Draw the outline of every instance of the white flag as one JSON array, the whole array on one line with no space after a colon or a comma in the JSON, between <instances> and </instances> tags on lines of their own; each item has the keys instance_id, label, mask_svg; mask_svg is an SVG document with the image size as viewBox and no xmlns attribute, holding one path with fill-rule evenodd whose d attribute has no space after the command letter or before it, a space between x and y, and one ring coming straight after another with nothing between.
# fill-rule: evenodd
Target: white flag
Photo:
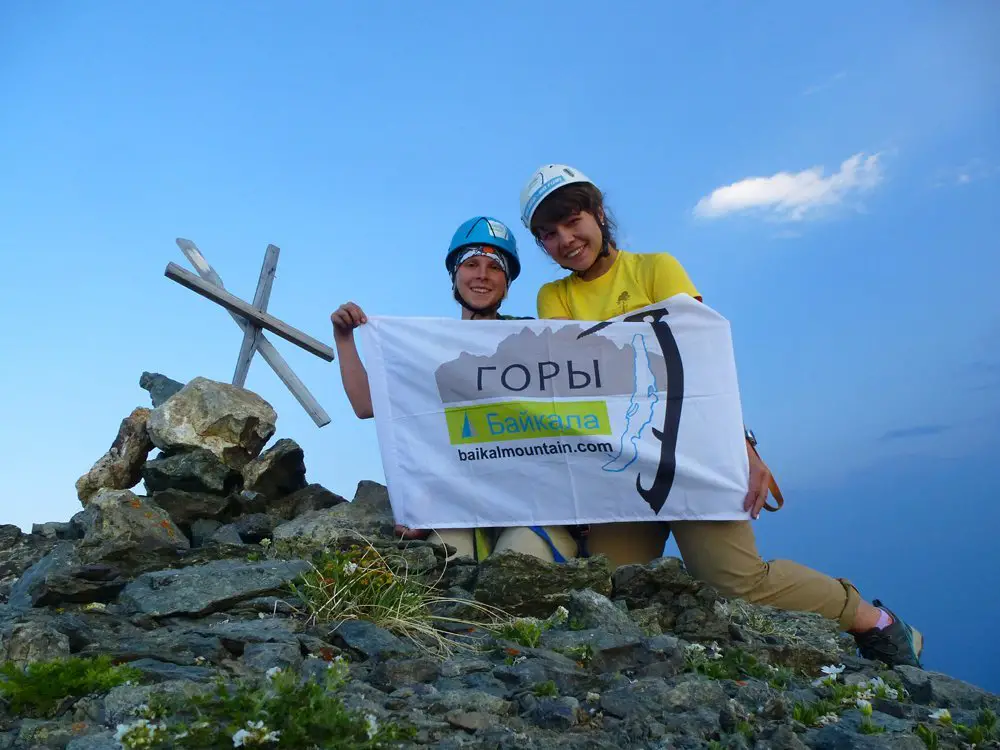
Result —
<instances>
[{"instance_id":1,"label":"white flag","mask_svg":"<svg viewBox=\"0 0 1000 750\"><path fill-rule=\"evenodd\" d=\"M715 311L685 294L604 323L547 320L469 321L436 318L371 316L361 330L382 460L395 518L411 528L498 527L668 520L746 520L750 515L742 509L749 482L749 467L729 322Z\"/></svg>"}]
</instances>

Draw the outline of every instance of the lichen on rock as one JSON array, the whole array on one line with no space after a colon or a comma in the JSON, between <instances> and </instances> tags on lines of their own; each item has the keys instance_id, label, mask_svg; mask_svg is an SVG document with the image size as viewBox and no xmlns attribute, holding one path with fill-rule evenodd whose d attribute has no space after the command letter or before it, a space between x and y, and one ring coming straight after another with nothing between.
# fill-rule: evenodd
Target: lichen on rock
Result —
<instances>
[{"instance_id":1,"label":"lichen on rock","mask_svg":"<svg viewBox=\"0 0 1000 750\"><path fill-rule=\"evenodd\" d=\"M149 433L155 446L167 452L193 448L203 448L212 452L225 464L239 470L258 455L274 433L277 415L272 406L259 396L245 389L197 376L152 412L148 424Z\"/></svg>"}]
</instances>

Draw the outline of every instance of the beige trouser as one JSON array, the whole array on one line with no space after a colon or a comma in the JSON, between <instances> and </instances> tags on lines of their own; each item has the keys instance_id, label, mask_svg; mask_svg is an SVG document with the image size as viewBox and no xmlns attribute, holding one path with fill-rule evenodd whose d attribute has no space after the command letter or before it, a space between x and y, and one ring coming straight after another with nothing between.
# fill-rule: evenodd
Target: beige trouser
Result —
<instances>
[{"instance_id":1,"label":"beige trouser","mask_svg":"<svg viewBox=\"0 0 1000 750\"><path fill-rule=\"evenodd\" d=\"M589 542L590 554L606 554L613 569L629 563L644 564L662 555L665 542L672 532L687 570L695 578L711 585L725 596L740 598L752 603L772 606L787 610L814 612L839 622L842 629L849 630L853 625L861 598L855 587L845 579L836 579L789 560L763 561L757 550L753 530L749 521L675 521L668 523L634 523L596 524L591 527Z\"/></svg>"},{"instance_id":2,"label":"beige trouser","mask_svg":"<svg viewBox=\"0 0 1000 750\"><path fill-rule=\"evenodd\" d=\"M508 549L531 555L550 562L554 562L554 557L547 543L527 527L513 527L501 531L492 553L497 553ZM474 530L470 529L443 529L431 533L429 540L449 545L457 550L454 556L467 556L475 558ZM562 556L567 559L575 557L577 552L576 542L563 527L543 527Z\"/></svg>"}]
</instances>

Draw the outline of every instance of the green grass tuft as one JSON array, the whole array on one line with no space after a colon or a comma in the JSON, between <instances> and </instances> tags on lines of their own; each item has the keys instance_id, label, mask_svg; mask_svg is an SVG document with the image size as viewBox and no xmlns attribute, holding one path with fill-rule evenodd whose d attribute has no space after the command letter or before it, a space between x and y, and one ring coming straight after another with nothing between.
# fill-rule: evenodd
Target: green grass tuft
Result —
<instances>
[{"instance_id":1,"label":"green grass tuft","mask_svg":"<svg viewBox=\"0 0 1000 750\"><path fill-rule=\"evenodd\" d=\"M558 697L559 693L558 689L554 681L549 680L544 682L538 683L533 687L533 694L538 697Z\"/></svg>"},{"instance_id":2,"label":"green grass tuft","mask_svg":"<svg viewBox=\"0 0 1000 750\"><path fill-rule=\"evenodd\" d=\"M312 678L303 682L294 671L281 671L266 678L229 684L219 678L212 692L188 698L172 697L152 699L144 717L118 728L117 738L126 749L147 748L154 750L177 748L200 750L240 747L297 748L321 747L325 750L363 750L391 746L412 738L416 730L380 721L373 715L347 709L338 695L346 683L348 671L344 663L334 661L323 680Z\"/></svg>"},{"instance_id":3,"label":"green grass tuft","mask_svg":"<svg viewBox=\"0 0 1000 750\"><path fill-rule=\"evenodd\" d=\"M497 623L510 620L510 615L497 608L477 602L440 596L432 586L409 574L405 559L400 556L386 556L369 544L363 547L356 546L344 551L325 550L314 555L310 570L290 585L291 592L304 606L304 614L310 624L331 623L354 619L367 620L411 641L424 650L448 654L458 648L475 650L468 638L454 631L459 628L470 632L478 627L495 628ZM435 614L435 609L455 605L473 611L481 620L471 620Z\"/></svg>"},{"instance_id":4,"label":"green grass tuft","mask_svg":"<svg viewBox=\"0 0 1000 750\"><path fill-rule=\"evenodd\" d=\"M142 673L134 668L114 665L110 657L105 655L92 658L73 657L29 664L25 670L10 662L4 663L0 668L0 694L9 704L13 714L39 717L47 716L67 698L78 699L91 694L104 693L129 681L139 681Z\"/></svg>"}]
</instances>

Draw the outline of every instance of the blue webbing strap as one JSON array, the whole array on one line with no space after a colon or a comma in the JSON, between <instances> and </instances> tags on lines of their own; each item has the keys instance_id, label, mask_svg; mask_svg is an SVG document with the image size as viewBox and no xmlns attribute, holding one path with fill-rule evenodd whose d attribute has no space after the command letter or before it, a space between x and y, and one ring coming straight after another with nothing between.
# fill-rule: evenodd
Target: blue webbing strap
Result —
<instances>
[{"instance_id":1,"label":"blue webbing strap","mask_svg":"<svg viewBox=\"0 0 1000 750\"><path fill-rule=\"evenodd\" d=\"M529 529L532 531L547 543L552 553L556 563L565 563L566 559L559 551L543 527L537 526L533 526Z\"/></svg>"}]
</instances>

